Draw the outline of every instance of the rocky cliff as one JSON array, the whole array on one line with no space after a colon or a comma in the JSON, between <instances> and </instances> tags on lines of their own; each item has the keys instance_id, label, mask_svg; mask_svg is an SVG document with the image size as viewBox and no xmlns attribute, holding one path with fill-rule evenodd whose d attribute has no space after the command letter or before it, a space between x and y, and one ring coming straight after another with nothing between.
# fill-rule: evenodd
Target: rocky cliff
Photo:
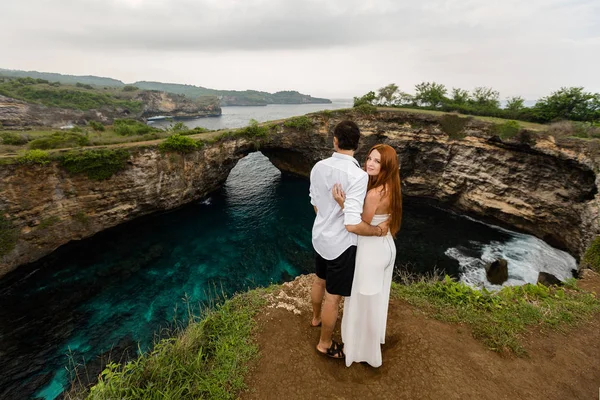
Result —
<instances>
[{"instance_id":1,"label":"rocky cliff","mask_svg":"<svg viewBox=\"0 0 600 400\"><path fill-rule=\"evenodd\" d=\"M111 125L116 118L128 118L141 120L160 115L189 118L194 117L217 116L222 114L217 98L203 102L192 100L180 95L149 91L139 91L130 99L142 105L136 109L124 107L113 107L107 106L86 110L67 108L52 107L31 103L0 95L0 127L11 129L20 129L30 127L44 127L57 128L70 124L84 125L89 121L96 121Z\"/></svg>"},{"instance_id":2,"label":"rocky cliff","mask_svg":"<svg viewBox=\"0 0 600 400\"><path fill-rule=\"evenodd\" d=\"M55 164L42 166L4 165L0 167L0 208L4 217L3 231L16 235L15 244L3 252L0 276L22 264L36 260L71 240L80 239L121 223L153 212L171 209L201 198L218 188L241 157L258 148L282 171L307 176L313 164L332 153L332 129L341 119L352 118L360 125L364 136L356 158L362 161L369 147L376 143L387 143L396 148L400 159L404 195L433 199L455 210L531 233L578 256L598 231L597 163L589 149L577 141L559 146L550 138L539 137L533 146L510 140L503 142L491 133L491 124L472 120L464 127L465 139L451 140L441 127L438 116L390 111L369 115L337 112L311 115L312 129L289 128L280 123L273 128L268 136L258 138L234 137L224 138L188 155L160 154L155 143L132 149L127 168L105 181L91 181L83 175L70 175Z\"/></svg>"}]
</instances>

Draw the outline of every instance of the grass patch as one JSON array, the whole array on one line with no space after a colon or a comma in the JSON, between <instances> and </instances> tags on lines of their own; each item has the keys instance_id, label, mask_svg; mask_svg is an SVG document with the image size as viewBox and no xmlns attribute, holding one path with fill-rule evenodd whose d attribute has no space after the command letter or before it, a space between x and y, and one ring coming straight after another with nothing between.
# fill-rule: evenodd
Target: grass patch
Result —
<instances>
[{"instance_id":1,"label":"grass patch","mask_svg":"<svg viewBox=\"0 0 600 400\"><path fill-rule=\"evenodd\" d=\"M49 227L60 221L60 218L57 216L53 216L48 218L43 219L37 227L39 229L44 229Z\"/></svg>"},{"instance_id":2,"label":"grass patch","mask_svg":"<svg viewBox=\"0 0 600 400\"><path fill-rule=\"evenodd\" d=\"M128 119L116 119L113 124L113 128L115 133L122 136L130 136L143 135L157 130L144 123L140 122L136 120Z\"/></svg>"},{"instance_id":3,"label":"grass patch","mask_svg":"<svg viewBox=\"0 0 600 400\"><path fill-rule=\"evenodd\" d=\"M286 127L294 129L305 132L310 131L314 126L312 121L309 117L305 116L301 116L297 117L294 117L286 120L283 124Z\"/></svg>"},{"instance_id":4,"label":"grass patch","mask_svg":"<svg viewBox=\"0 0 600 400\"><path fill-rule=\"evenodd\" d=\"M401 108L395 107L378 107L378 110L382 111L393 112L399 112L420 114L424 114L440 116L447 114L447 112L414 108L402 107ZM518 120L519 124L524 128L531 130L538 131L544 131L549 127L546 125ZM510 120L496 117L475 116L475 115L471 118L478 120L497 124L501 124Z\"/></svg>"},{"instance_id":5,"label":"grass patch","mask_svg":"<svg viewBox=\"0 0 600 400\"><path fill-rule=\"evenodd\" d=\"M67 131L65 132L56 132L44 137L41 137L30 142L28 147L31 149L40 149L45 150L50 149L65 148L87 146L90 144L89 139L83 134L76 132Z\"/></svg>"},{"instance_id":6,"label":"grass patch","mask_svg":"<svg viewBox=\"0 0 600 400\"><path fill-rule=\"evenodd\" d=\"M92 400L125 399L234 399L241 390L245 388L244 381L248 363L258 355L258 347L251 338L255 324L253 317L265 303L261 289L237 295L211 310L205 312L202 319L192 320L186 329L176 337L160 341L151 352L142 355L137 359L122 365L112 363L103 371L97 384L91 388L88 399Z\"/></svg>"},{"instance_id":7,"label":"grass patch","mask_svg":"<svg viewBox=\"0 0 600 400\"><path fill-rule=\"evenodd\" d=\"M403 299L433 317L442 321L467 324L471 329L474 337L482 342L490 349L498 352L511 351L518 355L524 355L526 351L518 338L532 327L563 329L589 318L595 313L600 312L600 303L592 294L578 289L574 281L568 281L564 288L530 284L517 287L506 287L496 293L475 290L446 276L443 280L435 281L420 280L409 284L393 284L393 292L396 297Z\"/></svg>"},{"instance_id":8,"label":"grass patch","mask_svg":"<svg viewBox=\"0 0 600 400\"><path fill-rule=\"evenodd\" d=\"M50 157L48 152L43 150L36 149L34 150L30 150L21 155L17 158L17 162L21 164L36 165L34 164L41 165L46 165L50 163Z\"/></svg>"},{"instance_id":9,"label":"grass patch","mask_svg":"<svg viewBox=\"0 0 600 400\"><path fill-rule=\"evenodd\" d=\"M597 236L592 242L585 252L582 261L583 266L591 269L595 271L600 273L600 236Z\"/></svg>"},{"instance_id":10,"label":"grass patch","mask_svg":"<svg viewBox=\"0 0 600 400\"><path fill-rule=\"evenodd\" d=\"M457 115L453 114L443 114L439 121L442 131L448 135L451 139L455 140L459 140L465 137L464 129L469 121L469 118L462 118Z\"/></svg>"},{"instance_id":11,"label":"grass patch","mask_svg":"<svg viewBox=\"0 0 600 400\"><path fill-rule=\"evenodd\" d=\"M196 141L189 137L178 134L170 135L164 142L160 143L159 147L160 151L165 152L176 152L184 154L189 153L197 149L198 149L199 145Z\"/></svg>"},{"instance_id":12,"label":"grass patch","mask_svg":"<svg viewBox=\"0 0 600 400\"><path fill-rule=\"evenodd\" d=\"M12 222L8 219L2 214L0 214L0 256L3 256L11 252L14 248L16 244L18 238L18 234L17 230L13 227Z\"/></svg>"},{"instance_id":13,"label":"grass patch","mask_svg":"<svg viewBox=\"0 0 600 400\"><path fill-rule=\"evenodd\" d=\"M88 85L58 86L54 86L46 81L40 80L28 80L24 78L18 78L0 82L0 94L17 99L48 106L72 109L84 110L97 109L105 107L123 108L134 111L141 111L143 105L142 102L125 97L118 96L115 89L107 92L94 88Z\"/></svg>"},{"instance_id":14,"label":"grass patch","mask_svg":"<svg viewBox=\"0 0 600 400\"><path fill-rule=\"evenodd\" d=\"M124 169L127 161L131 155L125 150L121 149L97 149L95 150L88 150L80 152L70 152L64 155L59 158L60 165L71 174L86 174L90 180L106 180L119 171Z\"/></svg>"}]
</instances>

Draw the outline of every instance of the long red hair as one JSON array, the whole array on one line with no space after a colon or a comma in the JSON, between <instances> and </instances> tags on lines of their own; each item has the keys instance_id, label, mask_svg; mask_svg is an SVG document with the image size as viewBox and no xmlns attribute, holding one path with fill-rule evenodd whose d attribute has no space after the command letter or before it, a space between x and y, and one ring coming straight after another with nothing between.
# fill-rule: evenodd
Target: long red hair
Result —
<instances>
[{"instance_id":1,"label":"long red hair","mask_svg":"<svg viewBox=\"0 0 600 400\"><path fill-rule=\"evenodd\" d=\"M400 179L400 175L398 159L396 151L390 146L385 144L379 144L372 147L367 154L366 158L369 157L372 151L377 150L381 156L380 165L381 167L378 176L369 176L368 190L382 186L381 197L389 196L390 202L390 211L391 217L389 229L394 238L400 228L402 219L402 197ZM366 170L366 160L363 168Z\"/></svg>"}]
</instances>

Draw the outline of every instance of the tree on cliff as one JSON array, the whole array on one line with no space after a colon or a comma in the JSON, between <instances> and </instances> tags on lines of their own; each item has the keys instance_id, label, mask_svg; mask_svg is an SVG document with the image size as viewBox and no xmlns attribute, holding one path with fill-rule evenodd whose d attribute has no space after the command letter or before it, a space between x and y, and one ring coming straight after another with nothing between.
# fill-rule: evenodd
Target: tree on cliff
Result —
<instances>
[{"instance_id":1,"label":"tree on cliff","mask_svg":"<svg viewBox=\"0 0 600 400\"><path fill-rule=\"evenodd\" d=\"M434 82L423 82L414 86L416 93L414 98L418 105L423 106L427 106L431 107L438 108L449 100L445 97L447 90L443 84L439 84Z\"/></svg>"},{"instance_id":2,"label":"tree on cliff","mask_svg":"<svg viewBox=\"0 0 600 400\"><path fill-rule=\"evenodd\" d=\"M379 89L378 92L378 100L380 104L387 105L391 105L394 100L396 94L398 90L398 86L396 84L392 83L388 85Z\"/></svg>"},{"instance_id":3,"label":"tree on cliff","mask_svg":"<svg viewBox=\"0 0 600 400\"><path fill-rule=\"evenodd\" d=\"M499 108L500 103L499 100L499 92L489 87L476 87L473 91L470 98L470 102L474 105L483 108L490 108L495 109Z\"/></svg>"},{"instance_id":4,"label":"tree on cliff","mask_svg":"<svg viewBox=\"0 0 600 400\"><path fill-rule=\"evenodd\" d=\"M583 87L563 87L559 90L554 92L549 96L543 98L538 101L533 108L533 112L535 116L539 121L544 122L560 119L582 121L600 121L600 94L585 92Z\"/></svg>"}]
</instances>

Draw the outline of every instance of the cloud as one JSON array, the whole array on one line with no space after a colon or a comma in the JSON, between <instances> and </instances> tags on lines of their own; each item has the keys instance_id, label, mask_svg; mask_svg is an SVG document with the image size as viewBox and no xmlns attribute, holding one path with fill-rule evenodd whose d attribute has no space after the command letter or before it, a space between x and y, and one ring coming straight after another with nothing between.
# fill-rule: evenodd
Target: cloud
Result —
<instances>
[{"instance_id":1,"label":"cloud","mask_svg":"<svg viewBox=\"0 0 600 400\"><path fill-rule=\"evenodd\" d=\"M7 56L0 67L52 70L56 72L109 75L126 80L146 79L150 75L159 80L182 81L213 87L236 88L245 81L247 87L262 89L278 86L287 78L289 86L357 94L368 86L373 89L394 81L409 92L420 80L436 80L451 86L470 88L479 85L495 86L505 95L540 96L563 85L579 84L600 92L600 81L594 66L600 64L600 2L593 0L568 1L564 0L431 0L424 2L393 0L301 0L25 0L6 3L0 15L0 22L4 32L10 32L11 40L0 41L0 53Z\"/></svg>"}]
</instances>

